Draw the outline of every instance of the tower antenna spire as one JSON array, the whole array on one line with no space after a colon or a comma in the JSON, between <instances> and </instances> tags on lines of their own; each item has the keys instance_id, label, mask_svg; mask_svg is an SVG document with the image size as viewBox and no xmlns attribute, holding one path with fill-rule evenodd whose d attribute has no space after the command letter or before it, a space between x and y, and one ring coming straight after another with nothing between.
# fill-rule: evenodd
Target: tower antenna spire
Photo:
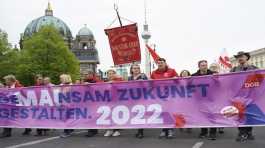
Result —
<instances>
[{"instance_id":1,"label":"tower antenna spire","mask_svg":"<svg viewBox=\"0 0 265 148\"><path fill-rule=\"evenodd\" d=\"M148 45L149 41L150 37L151 39L151 34L148 28L147 19L147 0L144 0L144 24L143 26L144 30L142 34L142 38L143 38L146 45ZM145 74L146 72L147 76L150 76L151 72L151 63L150 54L147 48L145 50Z\"/></svg>"},{"instance_id":2,"label":"tower antenna spire","mask_svg":"<svg viewBox=\"0 0 265 148\"><path fill-rule=\"evenodd\" d=\"M146 25L147 23L147 0L144 0L144 10L145 16L144 17L145 21L144 21Z\"/></svg>"}]
</instances>

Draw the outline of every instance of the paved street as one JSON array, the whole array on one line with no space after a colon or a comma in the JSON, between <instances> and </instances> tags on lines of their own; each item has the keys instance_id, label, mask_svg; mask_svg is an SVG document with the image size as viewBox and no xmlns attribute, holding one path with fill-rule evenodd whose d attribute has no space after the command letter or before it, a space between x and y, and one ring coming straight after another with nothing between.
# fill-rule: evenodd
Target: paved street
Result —
<instances>
[{"instance_id":1,"label":"paved street","mask_svg":"<svg viewBox=\"0 0 265 148\"><path fill-rule=\"evenodd\" d=\"M219 133L217 141L210 141L206 139L198 139L197 137L199 133L199 129L193 129L192 134L186 133L182 133L178 130L176 130L176 138L172 139L158 139L159 130L155 129L149 129L145 131L145 139L138 139L134 138L135 130L125 130L121 131L122 136L118 137L113 137L107 138L102 136L104 131L102 129L96 137L90 138L85 137L85 131L79 130L76 131L76 134L71 137L65 138L63 139L58 136L63 130L50 131L49 136L37 137L33 136L35 132L30 136L22 137L21 134L24 131L21 129L17 129L13 131L13 137L10 138L0 139L0 148L51 148L143 148L206 148L265 148L265 128L259 127L255 129L256 140L245 143L238 143L234 140L237 133L236 129L229 128L225 129L225 134L221 135Z\"/></svg>"}]
</instances>

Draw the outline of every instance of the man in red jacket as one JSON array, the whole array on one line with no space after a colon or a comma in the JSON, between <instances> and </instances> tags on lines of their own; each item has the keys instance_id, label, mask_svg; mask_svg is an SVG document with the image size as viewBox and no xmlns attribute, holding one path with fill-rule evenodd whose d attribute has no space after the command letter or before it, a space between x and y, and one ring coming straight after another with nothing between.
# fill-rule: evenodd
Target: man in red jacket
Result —
<instances>
[{"instance_id":1,"label":"man in red jacket","mask_svg":"<svg viewBox=\"0 0 265 148\"><path fill-rule=\"evenodd\" d=\"M176 71L174 70L176 69L169 68L167 64L165 59L163 58L159 58L157 62L158 68L157 70L153 71L151 75L151 79L164 79L178 77L178 75Z\"/></svg>"},{"instance_id":2,"label":"man in red jacket","mask_svg":"<svg viewBox=\"0 0 265 148\"><path fill-rule=\"evenodd\" d=\"M151 77L151 79L165 79L178 77L178 75L176 71L174 70L176 69L169 68L167 64L165 59L163 58L159 58L157 61L158 69L152 72ZM170 129L166 128L164 129L163 129L159 136L159 138L167 137L168 138L173 138L173 129Z\"/></svg>"}]
</instances>

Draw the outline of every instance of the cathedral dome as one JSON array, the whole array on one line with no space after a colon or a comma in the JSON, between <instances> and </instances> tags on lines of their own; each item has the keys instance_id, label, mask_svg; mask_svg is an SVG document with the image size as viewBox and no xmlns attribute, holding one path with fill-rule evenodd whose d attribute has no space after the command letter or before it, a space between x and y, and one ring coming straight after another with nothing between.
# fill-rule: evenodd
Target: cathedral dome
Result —
<instances>
[{"instance_id":1,"label":"cathedral dome","mask_svg":"<svg viewBox=\"0 0 265 148\"><path fill-rule=\"evenodd\" d=\"M31 21L27 26L24 32L24 36L28 37L33 35L35 32L39 32L38 31L41 27L49 25L53 25L65 39L73 38L70 30L68 26L61 20L60 19L53 16L53 10L51 8L50 3L48 3L48 7L45 11L45 16L40 17Z\"/></svg>"},{"instance_id":2,"label":"cathedral dome","mask_svg":"<svg viewBox=\"0 0 265 148\"><path fill-rule=\"evenodd\" d=\"M78 32L77 36L89 36L93 38L94 37L92 32L87 26L86 24L85 26L81 28Z\"/></svg>"}]
</instances>

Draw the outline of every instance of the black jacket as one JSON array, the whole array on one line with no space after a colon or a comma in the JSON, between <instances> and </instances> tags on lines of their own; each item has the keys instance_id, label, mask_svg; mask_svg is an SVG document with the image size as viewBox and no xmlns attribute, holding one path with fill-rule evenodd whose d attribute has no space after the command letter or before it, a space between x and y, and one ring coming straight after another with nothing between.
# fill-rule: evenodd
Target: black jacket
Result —
<instances>
[{"instance_id":1,"label":"black jacket","mask_svg":"<svg viewBox=\"0 0 265 148\"><path fill-rule=\"evenodd\" d=\"M148 77L144 74L142 73L141 75L136 78L136 80L148 80ZM133 76L129 76L128 79L128 81L133 81L133 79L134 81Z\"/></svg>"},{"instance_id":2,"label":"black jacket","mask_svg":"<svg viewBox=\"0 0 265 148\"><path fill-rule=\"evenodd\" d=\"M201 74L199 69L196 73L192 74L192 76L199 76L208 75L212 75L214 73L212 71L208 69L206 74Z\"/></svg>"},{"instance_id":3,"label":"black jacket","mask_svg":"<svg viewBox=\"0 0 265 148\"><path fill-rule=\"evenodd\" d=\"M249 65L245 67L241 66L237 66L232 68L230 72L239 72L244 71L255 70L259 68L253 65Z\"/></svg>"}]
</instances>

